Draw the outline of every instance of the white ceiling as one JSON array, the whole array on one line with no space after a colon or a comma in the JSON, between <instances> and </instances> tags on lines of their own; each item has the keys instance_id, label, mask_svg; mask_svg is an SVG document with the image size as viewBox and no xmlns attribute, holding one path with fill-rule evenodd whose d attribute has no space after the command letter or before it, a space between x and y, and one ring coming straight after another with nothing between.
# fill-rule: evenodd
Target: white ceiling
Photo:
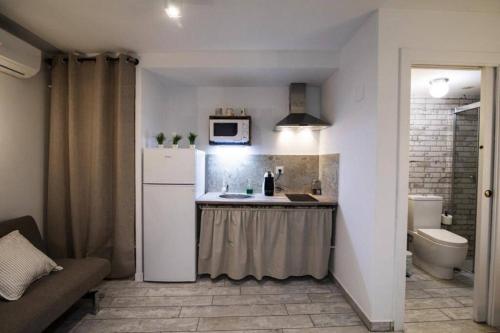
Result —
<instances>
[{"instance_id":1,"label":"white ceiling","mask_svg":"<svg viewBox=\"0 0 500 333\"><path fill-rule=\"evenodd\" d=\"M369 13L381 7L402 9L500 12L500 1L494 0L325 0L182 0L182 19L177 23L167 18L164 9L166 0L0 0L0 13L32 32L61 50L86 52L123 51L139 53L205 50L338 50L361 24Z\"/></svg>"},{"instance_id":2,"label":"white ceiling","mask_svg":"<svg viewBox=\"0 0 500 333\"><path fill-rule=\"evenodd\" d=\"M480 96L480 87L481 75L480 70L450 69L435 69L413 68L411 75L411 90L412 96L419 97L431 97L429 93L429 83L432 79L439 78L448 78L449 82L450 90L446 97L463 97L464 95L471 96Z\"/></svg>"},{"instance_id":3,"label":"white ceiling","mask_svg":"<svg viewBox=\"0 0 500 333\"><path fill-rule=\"evenodd\" d=\"M0 0L0 12L61 50L88 52L99 52L107 50L143 53L148 52L166 52L186 50L332 50L340 48L360 25L370 12L380 7L384 0L183 0L182 11L182 19L177 23L167 18L164 9L166 0Z\"/></svg>"},{"instance_id":4,"label":"white ceiling","mask_svg":"<svg viewBox=\"0 0 500 333\"><path fill-rule=\"evenodd\" d=\"M322 85L333 73L335 69L329 68L302 68L298 69L290 68L229 68L155 68L150 70L160 75L171 84L193 86L283 86L287 86L292 82L302 82L316 86Z\"/></svg>"}]
</instances>

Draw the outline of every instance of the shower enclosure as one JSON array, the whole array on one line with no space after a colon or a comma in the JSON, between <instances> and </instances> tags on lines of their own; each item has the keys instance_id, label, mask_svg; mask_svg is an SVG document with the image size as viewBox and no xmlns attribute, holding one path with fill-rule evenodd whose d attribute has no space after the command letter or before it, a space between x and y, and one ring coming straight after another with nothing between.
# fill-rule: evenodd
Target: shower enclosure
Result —
<instances>
[{"instance_id":1,"label":"shower enclosure","mask_svg":"<svg viewBox=\"0 0 500 333\"><path fill-rule=\"evenodd\" d=\"M447 229L467 239L469 245L466 263L463 269L473 271L476 228L477 202L477 185L479 153L479 130L480 102L471 104L455 108L453 143L452 184L451 204L453 216L453 224Z\"/></svg>"}]
</instances>

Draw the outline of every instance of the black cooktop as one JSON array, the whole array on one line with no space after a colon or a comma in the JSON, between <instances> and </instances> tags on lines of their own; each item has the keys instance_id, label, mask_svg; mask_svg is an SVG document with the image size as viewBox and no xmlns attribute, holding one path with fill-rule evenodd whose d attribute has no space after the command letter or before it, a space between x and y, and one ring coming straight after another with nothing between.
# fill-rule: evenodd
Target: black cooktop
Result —
<instances>
[{"instance_id":1,"label":"black cooktop","mask_svg":"<svg viewBox=\"0 0 500 333\"><path fill-rule=\"evenodd\" d=\"M285 194L291 202L317 202L318 200L311 196L307 194Z\"/></svg>"}]
</instances>

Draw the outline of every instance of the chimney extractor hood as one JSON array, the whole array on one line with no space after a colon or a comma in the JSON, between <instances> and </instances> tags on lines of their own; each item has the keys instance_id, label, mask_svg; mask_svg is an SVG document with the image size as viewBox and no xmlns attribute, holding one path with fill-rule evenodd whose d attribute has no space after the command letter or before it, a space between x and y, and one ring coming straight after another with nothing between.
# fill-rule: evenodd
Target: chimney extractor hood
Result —
<instances>
[{"instance_id":1,"label":"chimney extractor hood","mask_svg":"<svg viewBox=\"0 0 500 333\"><path fill-rule=\"evenodd\" d=\"M318 118L306 113L305 107L306 107L306 83L291 83L289 90L289 110L290 114L280 121L275 126L275 130L281 130L287 128L308 128L314 130L321 130L330 126L331 124Z\"/></svg>"}]
</instances>

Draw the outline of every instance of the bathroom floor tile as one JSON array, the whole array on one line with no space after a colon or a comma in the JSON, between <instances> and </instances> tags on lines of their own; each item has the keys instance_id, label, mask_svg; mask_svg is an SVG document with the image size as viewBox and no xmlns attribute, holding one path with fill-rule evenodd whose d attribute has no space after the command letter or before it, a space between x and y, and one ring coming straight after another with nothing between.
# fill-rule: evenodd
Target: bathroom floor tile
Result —
<instances>
[{"instance_id":1,"label":"bathroom floor tile","mask_svg":"<svg viewBox=\"0 0 500 333\"><path fill-rule=\"evenodd\" d=\"M407 310L416 309L437 309L447 307L451 308L452 307L463 307L463 305L452 298L429 298L425 299L407 299L405 303Z\"/></svg>"},{"instance_id":2,"label":"bathroom floor tile","mask_svg":"<svg viewBox=\"0 0 500 333\"><path fill-rule=\"evenodd\" d=\"M498 332L497 330L488 326L476 323L470 320L448 320L450 321L433 322L411 323L405 323L405 333L445 333L483 333Z\"/></svg>"},{"instance_id":3,"label":"bathroom floor tile","mask_svg":"<svg viewBox=\"0 0 500 333\"><path fill-rule=\"evenodd\" d=\"M463 308L449 308L441 309L441 311L447 315L449 317L454 320L464 320L468 319L472 320L472 307L465 307Z\"/></svg>"},{"instance_id":4,"label":"bathroom floor tile","mask_svg":"<svg viewBox=\"0 0 500 333\"><path fill-rule=\"evenodd\" d=\"M405 310L405 323L414 322L418 322L441 321L447 320L451 319L438 309L420 309L416 310Z\"/></svg>"},{"instance_id":5,"label":"bathroom floor tile","mask_svg":"<svg viewBox=\"0 0 500 333\"><path fill-rule=\"evenodd\" d=\"M471 297L473 292L472 288L438 288L436 289L424 289L424 291L432 297Z\"/></svg>"},{"instance_id":6,"label":"bathroom floor tile","mask_svg":"<svg viewBox=\"0 0 500 333\"><path fill-rule=\"evenodd\" d=\"M473 298L471 297L454 297L454 299L461 303L464 306L469 307L473 306Z\"/></svg>"},{"instance_id":7,"label":"bathroom floor tile","mask_svg":"<svg viewBox=\"0 0 500 333\"><path fill-rule=\"evenodd\" d=\"M419 289L409 289L407 290L406 291L406 299L419 298L430 298L431 296L431 295L423 290Z\"/></svg>"}]
</instances>

